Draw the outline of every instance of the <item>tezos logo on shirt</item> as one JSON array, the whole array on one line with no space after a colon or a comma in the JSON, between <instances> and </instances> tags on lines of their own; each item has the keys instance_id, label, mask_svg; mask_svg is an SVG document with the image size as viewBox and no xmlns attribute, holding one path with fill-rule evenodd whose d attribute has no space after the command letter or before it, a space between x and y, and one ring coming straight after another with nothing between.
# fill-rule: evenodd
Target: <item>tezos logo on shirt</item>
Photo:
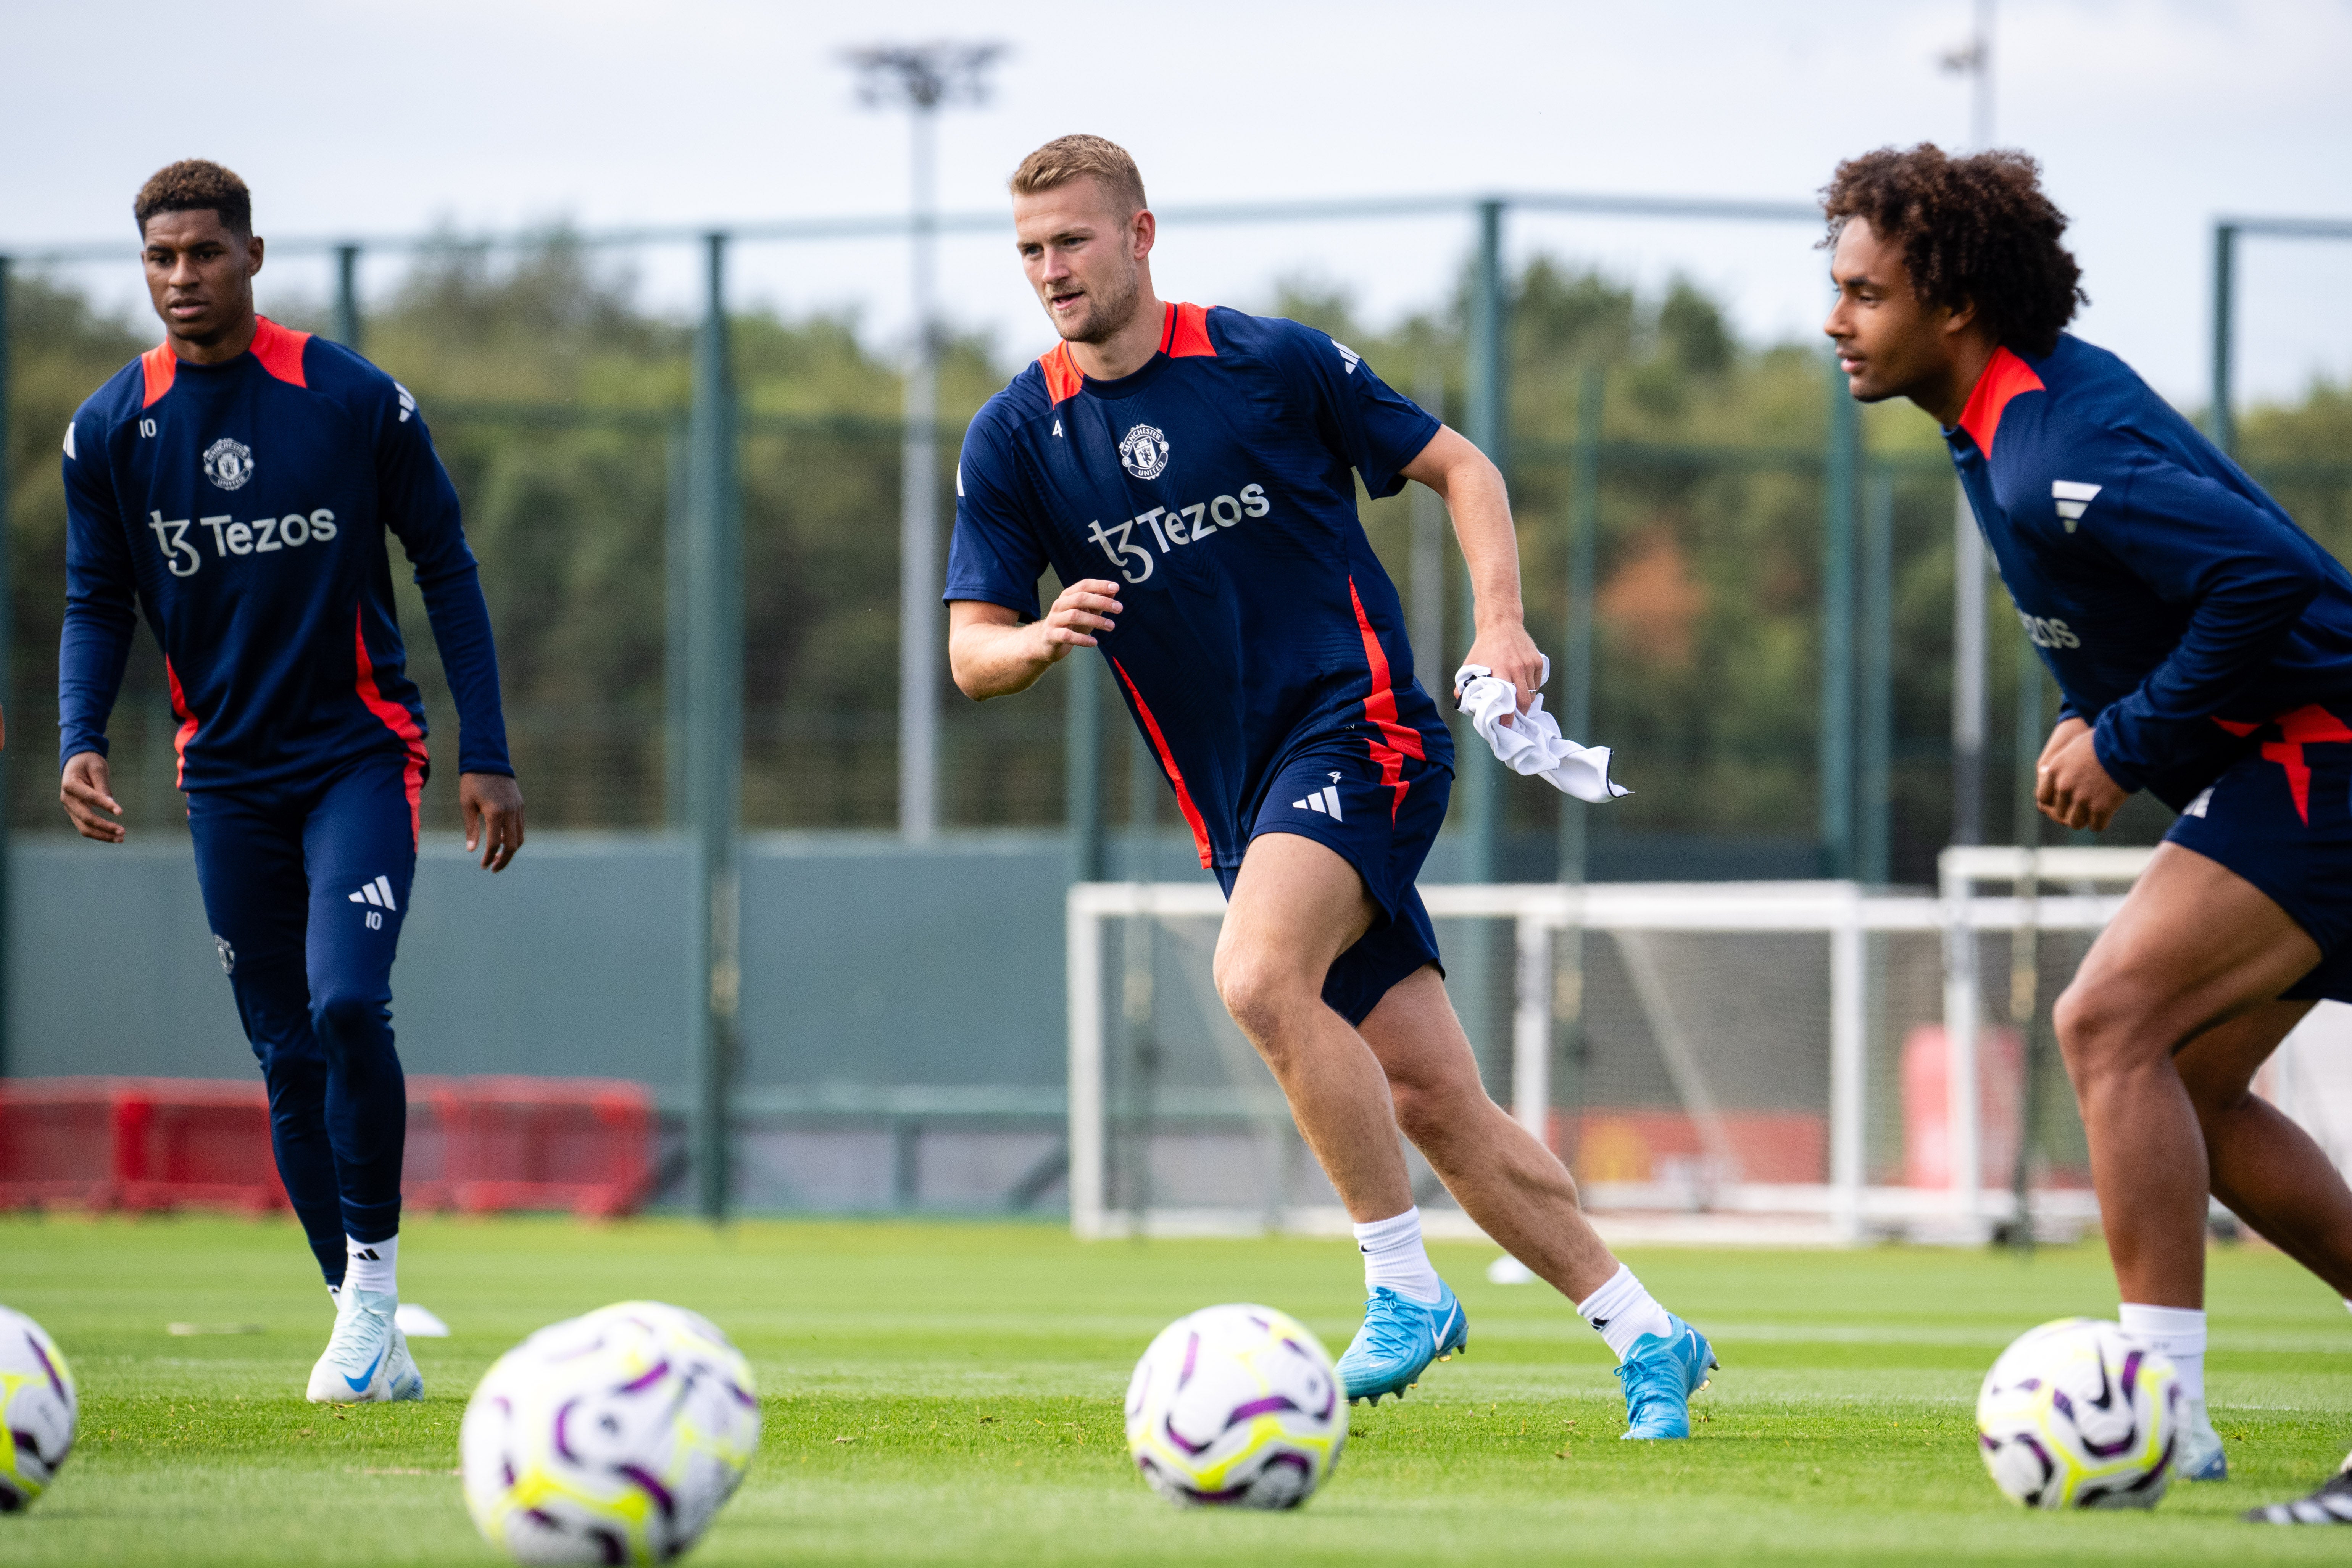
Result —
<instances>
[{"instance_id":1,"label":"tezos logo on shirt","mask_svg":"<svg viewBox=\"0 0 2352 1568\"><path fill-rule=\"evenodd\" d=\"M1171 450L1170 444L1160 428L1139 424L1130 429L1119 443L1118 448L1123 469L1135 478L1147 480L1158 478L1166 468Z\"/></svg>"},{"instance_id":2,"label":"tezos logo on shirt","mask_svg":"<svg viewBox=\"0 0 2352 1568\"><path fill-rule=\"evenodd\" d=\"M252 478L255 466L254 455L247 447L231 438L223 437L210 446L203 456L203 468L206 478L220 489L232 491L241 488Z\"/></svg>"}]
</instances>

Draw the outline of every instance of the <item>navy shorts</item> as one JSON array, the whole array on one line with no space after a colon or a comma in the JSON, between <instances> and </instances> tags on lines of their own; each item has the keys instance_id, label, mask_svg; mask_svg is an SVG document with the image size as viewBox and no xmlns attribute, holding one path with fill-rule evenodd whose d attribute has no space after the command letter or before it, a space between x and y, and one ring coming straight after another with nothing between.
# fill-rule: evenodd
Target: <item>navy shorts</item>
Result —
<instances>
[{"instance_id":1,"label":"navy shorts","mask_svg":"<svg viewBox=\"0 0 2352 1568\"><path fill-rule=\"evenodd\" d=\"M1445 816L1452 780L1450 769L1405 757L1391 762L1402 771L1390 777L1360 737L1324 736L1302 744L1278 767L1252 826L1252 838L1275 831L1313 838L1340 855L1358 871L1379 912L1364 935L1335 960L1323 984L1323 999L1352 1025L1360 1024L1396 984L1427 965L1441 963L1433 927L1413 884ZM1217 867L1214 873L1230 899L1239 868Z\"/></svg>"},{"instance_id":2,"label":"navy shorts","mask_svg":"<svg viewBox=\"0 0 2352 1568\"><path fill-rule=\"evenodd\" d=\"M2167 836L2168 840L2210 858L2253 885L2280 906L2320 947L2321 963L2284 994L2286 998L2352 1001L2352 723L2314 704L2282 716L2250 733L2255 747L2184 808Z\"/></svg>"}]
</instances>

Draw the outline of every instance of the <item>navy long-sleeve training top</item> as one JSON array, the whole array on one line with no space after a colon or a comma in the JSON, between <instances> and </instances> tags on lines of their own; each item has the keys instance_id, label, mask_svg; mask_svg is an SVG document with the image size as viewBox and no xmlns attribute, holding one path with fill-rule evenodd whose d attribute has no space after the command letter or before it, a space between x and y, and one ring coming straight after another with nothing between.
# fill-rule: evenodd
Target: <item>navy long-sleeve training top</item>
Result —
<instances>
[{"instance_id":1,"label":"navy long-sleeve training top","mask_svg":"<svg viewBox=\"0 0 2352 1568\"><path fill-rule=\"evenodd\" d=\"M2276 502L2114 354L2063 334L2051 355L2036 358L1997 350L1947 442L1978 521L2030 637L2062 689L2067 711L2094 723L2099 763L2126 790L2148 789L2178 810L2245 751L2250 731L2306 705L2352 705L2352 574L2300 529Z\"/></svg>"},{"instance_id":2,"label":"navy long-sleeve training top","mask_svg":"<svg viewBox=\"0 0 2352 1568\"><path fill-rule=\"evenodd\" d=\"M65 437L68 599L59 658L60 763L81 752L106 752L105 727L142 608L165 655L184 789L228 788L302 779L373 751L406 754L414 788L425 765L425 716L399 631L384 534L397 535L413 566L460 717L459 770L509 774L491 627L454 491L413 397L384 373L335 342L261 320L250 351L218 365L179 361L164 344L129 364L81 405Z\"/></svg>"}]
</instances>

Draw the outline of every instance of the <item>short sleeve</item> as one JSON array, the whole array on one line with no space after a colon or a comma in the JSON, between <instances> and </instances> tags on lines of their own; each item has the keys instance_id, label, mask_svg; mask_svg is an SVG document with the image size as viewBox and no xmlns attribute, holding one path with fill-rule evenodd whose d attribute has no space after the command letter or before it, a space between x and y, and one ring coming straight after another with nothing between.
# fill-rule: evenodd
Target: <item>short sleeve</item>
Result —
<instances>
[{"instance_id":1,"label":"short sleeve","mask_svg":"<svg viewBox=\"0 0 2352 1568\"><path fill-rule=\"evenodd\" d=\"M968 429L956 470L957 503L943 600L973 600L997 604L1034 619L1040 615L1036 584L1049 563L1024 507L1016 499L1023 488L1001 429L984 412Z\"/></svg>"},{"instance_id":2,"label":"short sleeve","mask_svg":"<svg viewBox=\"0 0 2352 1568\"><path fill-rule=\"evenodd\" d=\"M1442 428L1440 420L1385 384L1360 354L1325 333L1286 321L1286 370L1312 403L1318 423L1334 447L1360 475L1368 491L1374 499L1395 495L1404 485L1403 472Z\"/></svg>"}]
</instances>

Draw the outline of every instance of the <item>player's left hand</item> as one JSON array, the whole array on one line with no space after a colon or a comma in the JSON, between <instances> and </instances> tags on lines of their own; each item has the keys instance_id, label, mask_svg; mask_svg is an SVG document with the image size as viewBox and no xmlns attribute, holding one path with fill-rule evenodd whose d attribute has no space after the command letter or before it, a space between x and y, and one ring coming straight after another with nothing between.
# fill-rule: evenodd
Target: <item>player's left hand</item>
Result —
<instances>
[{"instance_id":1,"label":"player's left hand","mask_svg":"<svg viewBox=\"0 0 2352 1568\"><path fill-rule=\"evenodd\" d=\"M1486 666L1496 678L1512 682L1517 690L1516 708L1524 713L1543 681L1544 658L1522 623L1515 621L1507 625L1481 628L1461 664Z\"/></svg>"},{"instance_id":2,"label":"player's left hand","mask_svg":"<svg viewBox=\"0 0 2352 1568\"><path fill-rule=\"evenodd\" d=\"M470 854L479 848L482 865L493 872L503 870L524 843L524 805L518 783L510 775L467 772L459 778L459 800L465 826L467 849Z\"/></svg>"},{"instance_id":3,"label":"player's left hand","mask_svg":"<svg viewBox=\"0 0 2352 1568\"><path fill-rule=\"evenodd\" d=\"M2096 758L2094 730L2084 724L2079 732L2047 752L2037 769L2036 803L2042 814L2072 829L2104 830L2128 795L2110 776Z\"/></svg>"}]
</instances>

